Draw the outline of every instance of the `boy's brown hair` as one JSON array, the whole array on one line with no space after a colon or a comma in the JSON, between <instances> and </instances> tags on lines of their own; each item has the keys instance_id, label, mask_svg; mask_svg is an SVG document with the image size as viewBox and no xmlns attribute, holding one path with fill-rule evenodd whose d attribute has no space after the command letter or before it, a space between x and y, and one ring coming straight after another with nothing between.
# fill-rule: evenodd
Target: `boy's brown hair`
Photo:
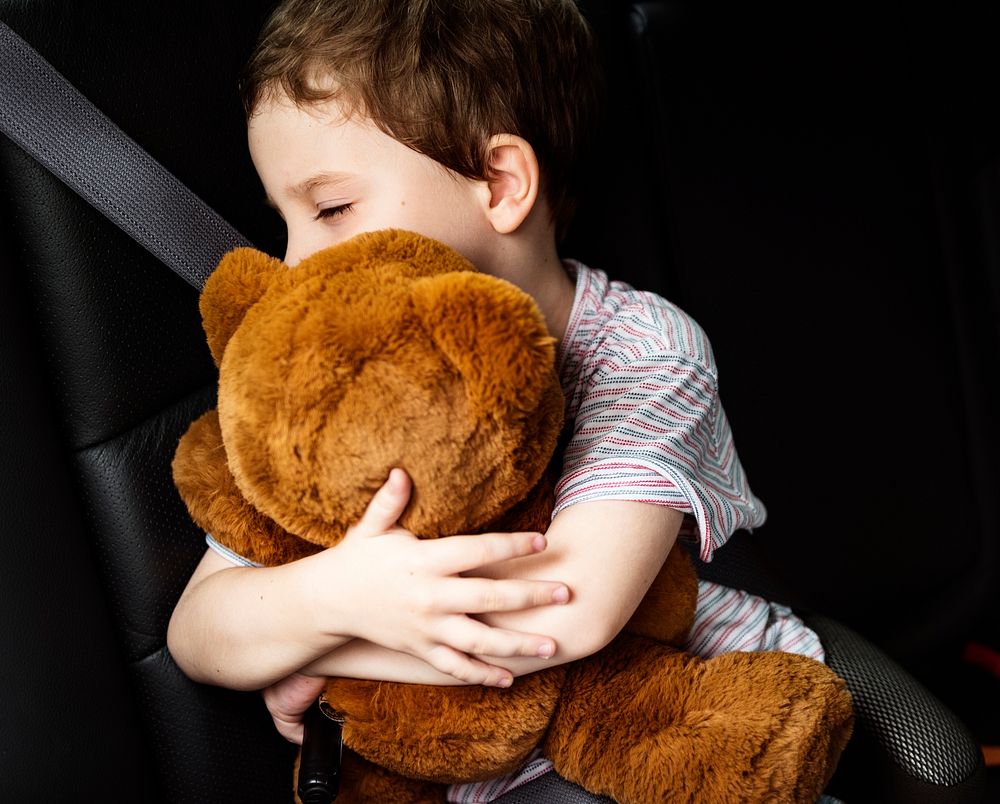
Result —
<instances>
[{"instance_id":1,"label":"boy's brown hair","mask_svg":"<svg viewBox=\"0 0 1000 804\"><path fill-rule=\"evenodd\" d=\"M487 143L492 135L506 133L521 136L533 146L540 164L544 194L560 237L565 233L574 210L575 169L595 124L601 74L589 29L573 0L284 0L265 25L240 87L247 118L273 93L286 94L294 103L306 105L334 98L367 117L390 136L461 175L480 180L489 178Z\"/></svg>"}]
</instances>

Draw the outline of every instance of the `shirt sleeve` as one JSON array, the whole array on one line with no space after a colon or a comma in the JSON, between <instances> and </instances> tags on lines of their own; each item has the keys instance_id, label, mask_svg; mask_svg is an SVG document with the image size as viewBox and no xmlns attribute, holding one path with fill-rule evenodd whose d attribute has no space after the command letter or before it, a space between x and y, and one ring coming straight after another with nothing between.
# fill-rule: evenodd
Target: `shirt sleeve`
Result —
<instances>
[{"instance_id":1,"label":"shirt sleeve","mask_svg":"<svg viewBox=\"0 0 1000 804\"><path fill-rule=\"evenodd\" d=\"M235 565L260 568L262 565L243 556L226 546L214 538L212 534L206 532L205 537L207 546L215 552Z\"/></svg>"},{"instance_id":2,"label":"shirt sleeve","mask_svg":"<svg viewBox=\"0 0 1000 804\"><path fill-rule=\"evenodd\" d=\"M665 505L691 514L697 522L701 559L706 561L737 530L762 525L766 512L761 502L752 494L737 455L726 416L719 401L716 377L705 364L684 353L667 353L636 358L603 359L592 374L576 414L572 435L564 455L563 473L556 491L556 513L571 504L598 499L619 499Z\"/></svg>"}]
</instances>

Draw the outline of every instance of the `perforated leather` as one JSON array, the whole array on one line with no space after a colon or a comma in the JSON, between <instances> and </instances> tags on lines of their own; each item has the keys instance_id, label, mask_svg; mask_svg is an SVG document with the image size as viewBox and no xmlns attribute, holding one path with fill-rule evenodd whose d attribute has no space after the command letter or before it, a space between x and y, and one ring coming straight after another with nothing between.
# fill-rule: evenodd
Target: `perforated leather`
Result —
<instances>
[{"instance_id":1,"label":"perforated leather","mask_svg":"<svg viewBox=\"0 0 1000 804\"><path fill-rule=\"evenodd\" d=\"M58 793L39 795L39 785L68 785L76 799L99 801L278 801L289 797L291 749L274 731L258 696L195 686L178 672L164 649L168 614L205 547L172 487L169 465L177 439L192 418L212 403L215 373L201 332L196 293L6 140L0 142L0 202L4 221L4 304L19 314L3 316L5 354L19 365L29 364L37 382L25 386L24 371L4 365L4 382L26 395L4 420L4 507L23 505L24 517L4 517L36 542L8 571L18 637L17 664L4 648L7 710L0 770L5 794L23 800L58 800ZM275 232L247 155L236 81L268 2L232 14L220 5L49 2L0 4L0 15L123 128L225 215L267 247L276 248ZM9 478L22 481L26 489L8 498Z\"/></svg>"}]
</instances>

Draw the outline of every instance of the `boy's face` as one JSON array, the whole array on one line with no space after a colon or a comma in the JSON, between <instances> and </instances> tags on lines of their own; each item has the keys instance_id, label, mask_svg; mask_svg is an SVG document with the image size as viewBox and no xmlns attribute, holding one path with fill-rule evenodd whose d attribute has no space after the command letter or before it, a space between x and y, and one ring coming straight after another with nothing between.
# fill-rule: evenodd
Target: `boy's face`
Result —
<instances>
[{"instance_id":1,"label":"boy's face","mask_svg":"<svg viewBox=\"0 0 1000 804\"><path fill-rule=\"evenodd\" d=\"M490 203L487 184L466 179L386 135L365 118L343 116L339 103L331 102L301 109L282 97L263 103L249 122L250 153L271 202L286 222L288 240L285 261L291 266L315 252L363 232L387 228L402 228L435 238L453 247L485 272L489 270L485 247L493 231L481 205Z\"/></svg>"}]
</instances>

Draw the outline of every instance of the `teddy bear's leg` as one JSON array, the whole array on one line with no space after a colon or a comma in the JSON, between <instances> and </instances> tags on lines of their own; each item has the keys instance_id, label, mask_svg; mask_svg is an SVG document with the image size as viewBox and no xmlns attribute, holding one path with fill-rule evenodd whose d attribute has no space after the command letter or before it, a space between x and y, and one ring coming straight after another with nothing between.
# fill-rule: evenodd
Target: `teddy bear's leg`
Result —
<instances>
[{"instance_id":1,"label":"teddy bear's leg","mask_svg":"<svg viewBox=\"0 0 1000 804\"><path fill-rule=\"evenodd\" d=\"M447 787L444 785L407 778L369 762L346 748L343 752L339 793L335 800L336 804L422 804L445 804ZM296 804L302 804L297 792L298 785L299 757L296 757L293 781Z\"/></svg>"},{"instance_id":2,"label":"teddy bear's leg","mask_svg":"<svg viewBox=\"0 0 1000 804\"><path fill-rule=\"evenodd\" d=\"M557 703L565 672L558 666L522 678L510 690L473 686L444 687L338 678L328 678L322 698L329 709L337 710L344 718L344 744L373 763L412 778L430 779L444 784L500 777L520 767L542 740Z\"/></svg>"},{"instance_id":3,"label":"teddy bear's leg","mask_svg":"<svg viewBox=\"0 0 1000 804\"><path fill-rule=\"evenodd\" d=\"M568 683L543 750L563 776L596 793L608 794L620 804L647 804L651 802L800 802L812 804L823 790L850 735L853 719L850 699L842 681L823 664L800 656L778 653L731 653L705 661L640 638L625 636L581 664Z\"/></svg>"}]
</instances>

